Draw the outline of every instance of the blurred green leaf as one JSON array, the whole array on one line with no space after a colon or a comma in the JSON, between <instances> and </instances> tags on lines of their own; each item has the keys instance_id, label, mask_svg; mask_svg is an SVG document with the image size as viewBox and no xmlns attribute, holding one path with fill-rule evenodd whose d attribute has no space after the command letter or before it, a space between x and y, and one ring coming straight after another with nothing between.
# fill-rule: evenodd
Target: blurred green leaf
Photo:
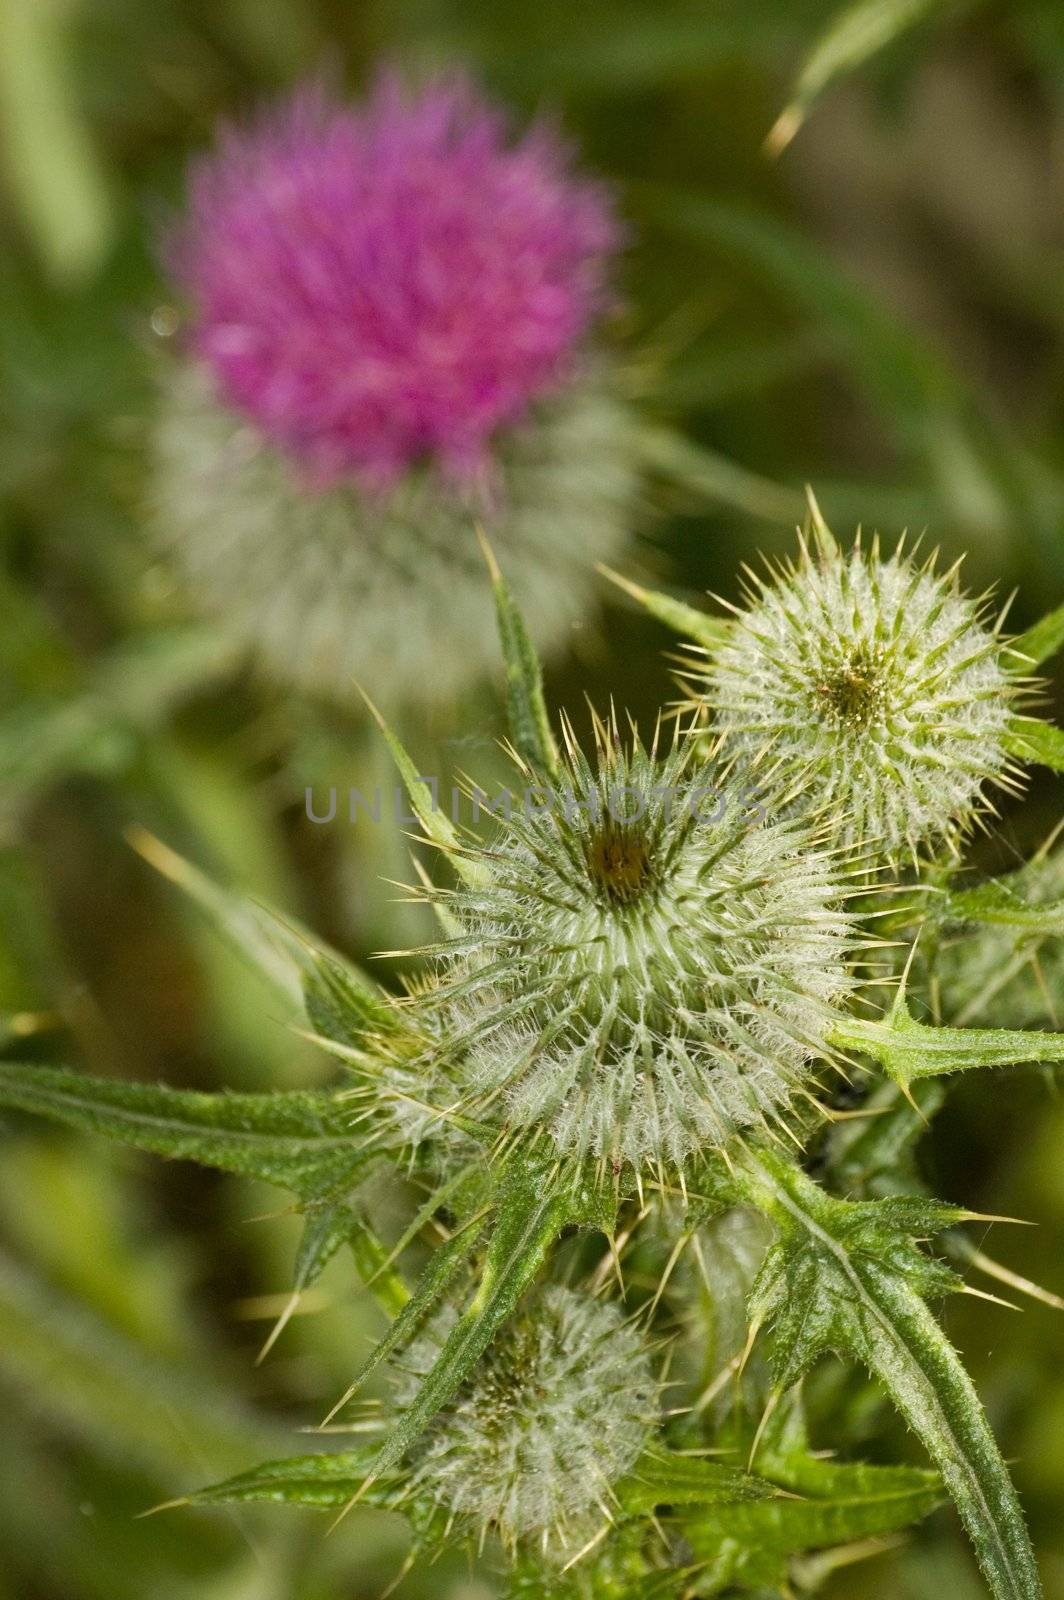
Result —
<instances>
[{"instance_id":1,"label":"blurred green leaf","mask_svg":"<svg viewBox=\"0 0 1064 1600\"><path fill-rule=\"evenodd\" d=\"M30 5L17 0L0 0L0 28L5 44L0 54L0 124L3 128L9 179L19 201L22 215L46 267L59 282L67 282L91 273L101 262L115 230L109 182L85 118L79 113L76 80L71 73L73 46L68 14L70 7L57 0L36 0Z\"/></svg>"},{"instance_id":2,"label":"blurred green leaf","mask_svg":"<svg viewBox=\"0 0 1064 1600\"><path fill-rule=\"evenodd\" d=\"M152 730L174 705L211 683L232 665L234 648L214 631L191 627L176 627L133 639L118 646L90 669L82 686L64 698L26 703L0 717L0 827L43 787L72 770L106 771L130 757L129 737Z\"/></svg>"},{"instance_id":3,"label":"blurred green leaf","mask_svg":"<svg viewBox=\"0 0 1064 1600\"><path fill-rule=\"evenodd\" d=\"M944 9L947 0L856 0L833 18L808 55L799 73L793 96L768 135L767 146L772 153L780 153L794 138L822 93L837 80L857 70L871 58L935 12Z\"/></svg>"},{"instance_id":4,"label":"blurred green leaf","mask_svg":"<svg viewBox=\"0 0 1064 1600\"><path fill-rule=\"evenodd\" d=\"M188 1367L150 1354L137 1342L120 1334L77 1302L64 1298L6 1255L0 1254L0 1372L26 1390L35 1405L119 1460L134 1459L168 1483L207 1460L222 1468L276 1445L280 1432L246 1411L198 1365Z\"/></svg>"}]
</instances>

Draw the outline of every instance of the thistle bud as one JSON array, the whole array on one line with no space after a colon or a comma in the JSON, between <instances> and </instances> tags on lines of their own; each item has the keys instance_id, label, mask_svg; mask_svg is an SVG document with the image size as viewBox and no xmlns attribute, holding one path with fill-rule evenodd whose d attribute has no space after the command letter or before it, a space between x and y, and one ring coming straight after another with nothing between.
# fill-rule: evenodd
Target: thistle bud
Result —
<instances>
[{"instance_id":1,"label":"thistle bud","mask_svg":"<svg viewBox=\"0 0 1064 1600\"><path fill-rule=\"evenodd\" d=\"M613 1304L552 1284L521 1308L499 1334L452 1401L435 1419L430 1432L419 1444L408 1493L432 1499L455 1518L482 1531L493 1528L507 1544L537 1535L541 1544L568 1547L591 1519L608 1519L610 1486L634 1464L655 1425L658 1389L643 1336ZM437 1358L456 1315L450 1310L437 1316L405 1353L397 1395L399 1405L408 1403Z\"/></svg>"},{"instance_id":2,"label":"thistle bud","mask_svg":"<svg viewBox=\"0 0 1064 1600\"><path fill-rule=\"evenodd\" d=\"M940 575L930 561L918 565L899 547L885 558L877 543L842 553L827 534L813 552L753 583L745 608L737 612L727 639L694 674L696 691L729 749L757 767L761 781L785 802L829 817L839 842L852 851L896 856L937 842L951 846L987 805L986 789L1013 781L1004 742L1017 686L1001 662L1001 640L985 621L982 606L959 590L955 570Z\"/></svg>"}]
</instances>

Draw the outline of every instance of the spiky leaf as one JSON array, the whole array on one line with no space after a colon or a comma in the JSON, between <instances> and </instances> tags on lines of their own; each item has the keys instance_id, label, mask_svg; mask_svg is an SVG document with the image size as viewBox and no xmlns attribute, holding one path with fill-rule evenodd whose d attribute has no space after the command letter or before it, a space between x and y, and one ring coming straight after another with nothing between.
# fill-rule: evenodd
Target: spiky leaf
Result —
<instances>
[{"instance_id":1,"label":"spiky leaf","mask_svg":"<svg viewBox=\"0 0 1064 1600\"><path fill-rule=\"evenodd\" d=\"M1056 771L1064 771L1064 730L1037 718L1029 717L1015 717L1005 742L1009 753L1022 760L1039 764Z\"/></svg>"},{"instance_id":2,"label":"spiky leaf","mask_svg":"<svg viewBox=\"0 0 1064 1600\"><path fill-rule=\"evenodd\" d=\"M353 1138L344 1104L327 1092L293 1091L278 1093L209 1093L95 1077L68 1069L4 1061L0 1066L0 1106L27 1111L167 1157L186 1159L289 1189L305 1199L314 1200L344 1193L359 1179L368 1158Z\"/></svg>"},{"instance_id":3,"label":"spiky leaf","mask_svg":"<svg viewBox=\"0 0 1064 1600\"><path fill-rule=\"evenodd\" d=\"M968 1069L1064 1060L1064 1034L1020 1029L987 1029L940 1027L919 1023L912 1015L900 990L887 1016L878 1022L846 1017L833 1029L833 1042L838 1048L862 1052L874 1058L894 1081L905 1086L920 1080Z\"/></svg>"},{"instance_id":4,"label":"spiky leaf","mask_svg":"<svg viewBox=\"0 0 1064 1600\"><path fill-rule=\"evenodd\" d=\"M606 567L600 567L603 575L646 609L649 614L676 632L707 648L715 647L727 635L728 625L724 619L719 619L669 595L648 589Z\"/></svg>"},{"instance_id":5,"label":"spiky leaf","mask_svg":"<svg viewBox=\"0 0 1064 1600\"><path fill-rule=\"evenodd\" d=\"M1064 606L1060 606L1040 619L1021 635L1012 640L1009 648L1012 670L1023 672L1029 671L1032 665L1038 665L1052 657L1064 644Z\"/></svg>"},{"instance_id":6,"label":"spiky leaf","mask_svg":"<svg viewBox=\"0 0 1064 1600\"><path fill-rule=\"evenodd\" d=\"M919 1250L912 1236L933 1234L962 1215L953 1208L920 1199L847 1202L828 1195L788 1161L768 1151L743 1157L750 1196L773 1218L780 1233L754 1289L753 1316L773 1320L774 1370L780 1388L793 1383L817 1356L828 1350L855 1357L883 1384L903 1417L924 1444L959 1511L996 1600L1037 1600L1042 1590L1019 1503L970 1378L925 1303L925 1295L941 1293L953 1285L953 1274Z\"/></svg>"}]
</instances>

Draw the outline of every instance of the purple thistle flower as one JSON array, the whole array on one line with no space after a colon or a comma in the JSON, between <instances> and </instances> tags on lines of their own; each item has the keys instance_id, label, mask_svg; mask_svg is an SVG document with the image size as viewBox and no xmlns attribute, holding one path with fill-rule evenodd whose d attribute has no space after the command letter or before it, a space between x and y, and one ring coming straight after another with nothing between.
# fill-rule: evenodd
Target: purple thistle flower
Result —
<instances>
[{"instance_id":1,"label":"purple thistle flower","mask_svg":"<svg viewBox=\"0 0 1064 1600\"><path fill-rule=\"evenodd\" d=\"M352 475L365 487L388 487L415 461L431 458L458 484L469 485L484 473L493 436L570 377L577 347L608 302L607 274L621 233L605 190L571 175L568 152L542 124L510 143L503 118L461 77L436 81L414 96L386 73L361 109L335 104L320 86L306 87L245 130L230 130L191 173L189 211L171 246L171 265L192 303L191 349L211 371L221 400L251 420L266 439L294 457L306 479L322 487Z\"/></svg>"}]
</instances>

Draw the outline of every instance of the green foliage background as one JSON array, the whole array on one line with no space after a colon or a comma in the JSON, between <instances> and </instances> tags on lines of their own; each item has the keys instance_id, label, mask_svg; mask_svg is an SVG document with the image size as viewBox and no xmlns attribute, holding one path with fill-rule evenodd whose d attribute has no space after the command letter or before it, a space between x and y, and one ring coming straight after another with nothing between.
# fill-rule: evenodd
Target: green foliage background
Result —
<instances>
[{"instance_id":1,"label":"green foliage background","mask_svg":"<svg viewBox=\"0 0 1064 1600\"><path fill-rule=\"evenodd\" d=\"M373 886L380 870L395 873L396 843L364 830L311 827L302 813L306 782L363 783L381 756L360 718L291 703L252 684L212 638L174 630L175 599L146 545L144 449L157 349L173 319L153 247L160 218L179 201L184 161L217 124L309 71L325 70L356 90L383 57L414 69L466 63L522 115L552 105L593 166L617 183L631 231L616 338L644 414L668 428L628 570L685 594L735 592L739 562L788 547L809 480L835 528L923 529L951 558L966 551L969 585L1019 593L1012 615L1018 629L1064 597L1064 14L1057 0L885 0L839 19L823 0L369 0L362 4L179 0L0 0L0 1048L186 1086L311 1087L325 1068L123 837L137 823L361 957L418 927ZM388 1519L354 1515L333 1538L309 1515L182 1512L136 1520L154 1502L293 1446L292 1429L331 1405L380 1321L336 1262L261 1367L253 1358L287 1296L297 1222L252 1185L141 1161L10 1118L0 1131L0 1439L0 1600L193 1596L217 1600L371 1600L397 1569L403 1534ZM926 1154L937 1193L975 1209L1041 1219L1008 1237L1012 1265L1064 1293L1064 1113L1045 1078L962 1083ZM1061 1314L1039 1304L1017 1314L970 1300L949 1305L946 1325L972 1367L1029 1513L1049 1593L1064 1593L1064 1388ZM552 674L552 698L577 708L584 689L648 716L670 694L666 631L608 594ZM831 1577L827 1594L965 1600L982 1592L953 1519L942 1512L902 1548ZM421 725L415 741L426 772L488 762L499 723L484 701ZM1018 865L1060 817L1060 779L1040 778L1020 820L1008 810L980 850L988 866ZM869 1454L893 1428L868 1387L825 1372L818 1401ZM489 1581L448 1563L407 1580L400 1593L477 1600ZM775 156L765 138L798 92L793 141ZM388 661L366 688L388 707Z\"/></svg>"}]
</instances>

